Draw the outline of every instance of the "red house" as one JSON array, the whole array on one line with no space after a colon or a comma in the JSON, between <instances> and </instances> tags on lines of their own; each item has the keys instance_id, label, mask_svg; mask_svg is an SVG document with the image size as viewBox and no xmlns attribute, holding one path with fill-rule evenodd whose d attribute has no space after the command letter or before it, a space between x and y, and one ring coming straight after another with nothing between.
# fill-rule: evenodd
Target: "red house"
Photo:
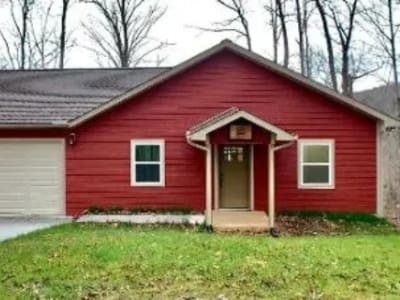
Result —
<instances>
[{"instance_id":1,"label":"red house","mask_svg":"<svg viewBox=\"0 0 400 300\"><path fill-rule=\"evenodd\" d=\"M272 228L275 210L352 211L382 214L379 143L379 128L399 124L393 118L273 63L227 40L173 68L144 68L113 70L92 70L0 71L0 214L58 214L75 215L90 207L185 207L205 212L207 222L212 223L212 210L245 210L268 211Z\"/></svg>"}]
</instances>

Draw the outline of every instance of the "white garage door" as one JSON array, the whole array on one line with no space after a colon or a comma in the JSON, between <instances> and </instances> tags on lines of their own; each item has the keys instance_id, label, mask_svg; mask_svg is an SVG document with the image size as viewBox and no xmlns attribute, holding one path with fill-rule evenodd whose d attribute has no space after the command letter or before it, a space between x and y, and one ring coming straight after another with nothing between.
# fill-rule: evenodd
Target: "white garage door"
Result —
<instances>
[{"instance_id":1,"label":"white garage door","mask_svg":"<svg viewBox=\"0 0 400 300\"><path fill-rule=\"evenodd\" d=\"M47 139L43 140L29 139L14 140L10 139L0 139L0 214L7 214L16 215L20 214L29 215L65 215L64 187L64 142L60 139Z\"/></svg>"}]
</instances>

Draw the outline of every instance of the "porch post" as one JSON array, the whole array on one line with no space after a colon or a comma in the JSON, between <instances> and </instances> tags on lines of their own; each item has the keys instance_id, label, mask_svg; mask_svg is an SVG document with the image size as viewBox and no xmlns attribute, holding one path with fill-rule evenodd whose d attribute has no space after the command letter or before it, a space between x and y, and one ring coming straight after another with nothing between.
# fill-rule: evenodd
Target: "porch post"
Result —
<instances>
[{"instance_id":1,"label":"porch post","mask_svg":"<svg viewBox=\"0 0 400 300\"><path fill-rule=\"evenodd\" d=\"M274 228L275 226L275 144L276 136L275 134L271 134L271 138L270 143L268 149L268 183L268 206L269 226L270 230Z\"/></svg>"},{"instance_id":2,"label":"porch post","mask_svg":"<svg viewBox=\"0 0 400 300\"><path fill-rule=\"evenodd\" d=\"M206 183L206 225L212 225L212 147L209 138L208 134L207 136L206 143L206 179L205 177Z\"/></svg>"}]
</instances>

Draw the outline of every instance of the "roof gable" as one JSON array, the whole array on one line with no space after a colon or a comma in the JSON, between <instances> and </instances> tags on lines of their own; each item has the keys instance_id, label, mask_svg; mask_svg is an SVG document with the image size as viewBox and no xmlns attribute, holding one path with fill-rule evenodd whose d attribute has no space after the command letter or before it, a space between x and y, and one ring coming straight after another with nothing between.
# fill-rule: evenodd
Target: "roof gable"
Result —
<instances>
[{"instance_id":1,"label":"roof gable","mask_svg":"<svg viewBox=\"0 0 400 300\"><path fill-rule=\"evenodd\" d=\"M298 84L323 95L325 99L333 101L346 106L357 112L377 120L383 121L390 125L398 125L400 121L369 106L359 102L351 98L342 95L329 88L307 78L295 72L276 64L269 60L234 43L229 40L224 41L184 62L139 86L128 91L111 100L103 106L99 107L75 120L69 125L73 126L77 126L98 115L105 112L122 103L178 75L223 51L227 50L272 72L282 76Z\"/></svg>"},{"instance_id":2,"label":"roof gable","mask_svg":"<svg viewBox=\"0 0 400 300\"><path fill-rule=\"evenodd\" d=\"M278 127L255 116L247 112L234 107L216 115L209 119L191 128L186 134L189 139L193 141L198 141L205 142L208 134L231 123L240 119L243 119L267 131L275 134L278 141L292 141L297 139L297 136L291 134Z\"/></svg>"}]
</instances>

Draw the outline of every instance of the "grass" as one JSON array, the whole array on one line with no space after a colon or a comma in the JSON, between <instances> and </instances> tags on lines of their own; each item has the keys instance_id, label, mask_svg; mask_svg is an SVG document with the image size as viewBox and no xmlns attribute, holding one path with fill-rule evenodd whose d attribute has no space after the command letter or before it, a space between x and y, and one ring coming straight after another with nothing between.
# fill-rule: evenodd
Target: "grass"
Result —
<instances>
[{"instance_id":1,"label":"grass","mask_svg":"<svg viewBox=\"0 0 400 300\"><path fill-rule=\"evenodd\" d=\"M75 299L101 298L114 299L185 299L190 298L215 299L222 294L231 299L251 299L258 298L281 299L400 299L400 235L395 233L329 237L327 236L273 239L262 235L257 236L208 234L189 229L182 229L159 227L134 227L123 225L66 224L1 243L0 248L0 299L52 298Z\"/></svg>"}]
</instances>

